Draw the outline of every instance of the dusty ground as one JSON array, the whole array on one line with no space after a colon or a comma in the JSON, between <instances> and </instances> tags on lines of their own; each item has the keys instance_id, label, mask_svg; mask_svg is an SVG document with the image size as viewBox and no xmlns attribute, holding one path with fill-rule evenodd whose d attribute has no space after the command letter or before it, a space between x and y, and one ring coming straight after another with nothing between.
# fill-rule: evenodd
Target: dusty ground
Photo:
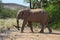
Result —
<instances>
[{"instance_id":1,"label":"dusty ground","mask_svg":"<svg viewBox=\"0 0 60 40\"><path fill-rule=\"evenodd\" d=\"M39 32L39 28L34 28L34 32L36 33L31 33L30 29L28 27L24 29L24 33L19 33L21 32L16 29L17 28L10 29L12 30L5 32L7 33L0 33L0 40L60 40L60 32L58 31L52 30L54 31L50 34L49 34L47 29L45 29L45 33L37 33Z\"/></svg>"}]
</instances>

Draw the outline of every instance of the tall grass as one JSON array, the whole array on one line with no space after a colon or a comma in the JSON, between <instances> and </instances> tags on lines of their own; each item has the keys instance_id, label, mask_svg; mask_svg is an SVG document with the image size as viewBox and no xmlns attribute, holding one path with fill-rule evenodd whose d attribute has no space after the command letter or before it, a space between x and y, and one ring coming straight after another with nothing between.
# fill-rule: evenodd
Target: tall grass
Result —
<instances>
[{"instance_id":1,"label":"tall grass","mask_svg":"<svg viewBox=\"0 0 60 40\"><path fill-rule=\"evenodd\" d=\"M16 19L15 18L12 18L8 19L0 19L0 28L3 27L8 28L15 27L12 25L16 25ZM19 20L19 26L22 26L23 20Z\"/></svg>"}]
</instances>

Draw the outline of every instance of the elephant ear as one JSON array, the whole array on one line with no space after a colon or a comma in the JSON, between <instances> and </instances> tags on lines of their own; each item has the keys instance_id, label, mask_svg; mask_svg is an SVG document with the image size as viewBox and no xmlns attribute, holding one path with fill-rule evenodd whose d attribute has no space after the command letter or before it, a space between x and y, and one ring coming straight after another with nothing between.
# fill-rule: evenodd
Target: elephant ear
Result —
<instances>
[{"instance_id":1,"label":"elephant ear","mask_svg":"<svg viewBox=\"0 0 60 40\"><path fill-rule=\"evenodd\" d=\"M19 19L20 19L23 14L23 10L19 10L17 13L16 18Z\"/></svg>"},{"instance_id":2,"label":"elephant ear","mask_svg":"<svg viewBox=\"0 0 60 40\"><path fill-rule=\"evenodd\" d=\"M25 20L25 18L26 18L30 15L30 11L31 10L27 9L25 10L24 10L22 14Z\"/></svg>"}]
</instances>

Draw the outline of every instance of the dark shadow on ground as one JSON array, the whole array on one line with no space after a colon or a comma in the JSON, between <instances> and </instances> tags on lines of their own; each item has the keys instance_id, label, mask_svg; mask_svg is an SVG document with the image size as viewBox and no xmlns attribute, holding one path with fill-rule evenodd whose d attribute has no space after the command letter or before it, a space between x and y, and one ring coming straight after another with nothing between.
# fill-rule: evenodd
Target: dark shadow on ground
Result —
<instances>
[{"instance_id":1,"label":"dark shadow on ground","mask_svg":"<svg viewBox=\"0 0 60 40\"><path fill-rule=\"evenodd\" d=\"M60 33L51 32L53 33L45 33L47 32L43 33L44 34L51 34L56 35L60 35Z\"/></svg>"},{"instance_id":2,"label":"dark shadow on ground","mask_svg":"<svg viewBox=\"0 0 60 40\"><path fill-rule=\"evenodd\" d=\"M56 32L49 33L46 32L42 33L39 34L51 34L56 35L60 35L60 33L54 33ZM31 33L33 32L22 32L25 33ZM33 33L38 33L39 32L35 32Z\"/></svg>"}]
</instances>

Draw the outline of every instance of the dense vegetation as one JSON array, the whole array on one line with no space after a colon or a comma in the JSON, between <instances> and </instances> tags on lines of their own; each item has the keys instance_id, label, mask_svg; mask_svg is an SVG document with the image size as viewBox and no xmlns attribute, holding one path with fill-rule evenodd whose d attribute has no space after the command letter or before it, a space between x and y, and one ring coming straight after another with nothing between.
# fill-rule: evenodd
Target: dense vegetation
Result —
<instances>
[{"instance_id":1,"label":"dense vegetation","mask_svg":"<svg viewBox=\"0 0 60 40\"><path fill-rule=\"evenodd\" d=\"M30 8L36 9L37 8L43 8L48 12L49 18L49 25L53 28L55 28L60 29L60 0L25 0L25 2L30 3Z\"/></svg>"},{"instance_id":2,"label":"dense vegetation","mask_svg":"<svg viewBox=\"0 0 60 40\"><path fill-rule=\"evenodd\" d=\"M0 18L15 18L16 14L18 10L13 10L6 8L4 8L2 4L2 0L0 0Z\"/></svg>"},{"instance_id":3,"label":"dense vegetation","mask_svg":"<svg viewBox=\"0 0 60 40\"><path fill-rule=\"evenodd\" d=\"M4 8L3 8L0 13L0 18L15 18L16 16L16 14L18 10L12 10Z\"/></svg>"}]
</instances>

